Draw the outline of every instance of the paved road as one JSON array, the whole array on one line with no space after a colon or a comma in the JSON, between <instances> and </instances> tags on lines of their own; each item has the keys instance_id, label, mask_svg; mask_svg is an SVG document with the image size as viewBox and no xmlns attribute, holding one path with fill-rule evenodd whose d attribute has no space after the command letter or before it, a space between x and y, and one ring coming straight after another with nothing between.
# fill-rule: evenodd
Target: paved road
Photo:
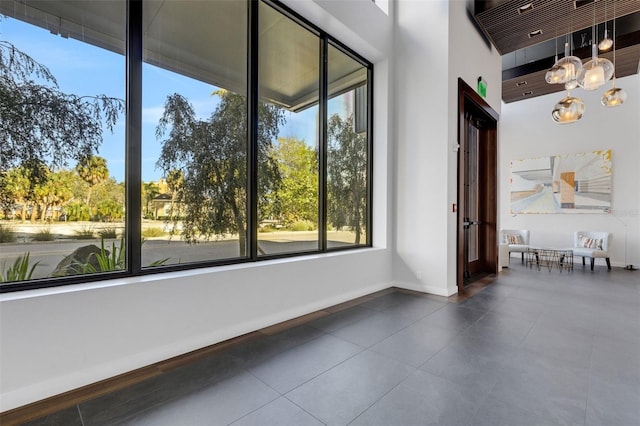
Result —
<instances>
[{"instance_id":1,"label":"paved road","mask_svg":"<svg viewBox=\"0 0 640 426\"><path fill-rule=\"evenodd\" d=\"M177 238L170 240L166 238L158 238L145 240L142 250L142 265L149 265L155 261L168 258L167 264L171 264L235 258L239 256L239 245L237 240L229 239L208 242L204 241L190 245ZM93 244L99 247L101 243L100 239L90 240L76 240L68 238L49 242L30 242L23 232L17 242L0 244L0 272L4 271L10 265L20 256L29 251L31 262L39 262L33 274L33 278L43 278L49 276L54 270L60 261L79 247ZM313 251L317 249L317 232L275 232L273 233L259 234L259 245L262 253L271 254L279 253ZM332 233L332 246L340 245L353 240L353 233L348 232ZM105 240L105 248L111 251L112 243L119 247L120 240Z\"/></svg>"}]
</instances>

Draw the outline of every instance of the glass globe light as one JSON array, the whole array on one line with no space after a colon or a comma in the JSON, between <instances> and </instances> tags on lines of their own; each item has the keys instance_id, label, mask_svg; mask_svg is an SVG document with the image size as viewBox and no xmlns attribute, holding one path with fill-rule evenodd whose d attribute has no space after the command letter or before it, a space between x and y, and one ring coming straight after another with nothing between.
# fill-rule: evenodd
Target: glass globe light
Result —
<instances>
[{"instance_id":1,"label":"glass globe light","mask_svg":"<svg viewBox=\"0 0 640 426\"><path fill-rule=\"evenodd\" d=\"M556 64L550 69L549 69L545 75L545 79L547 83L552 84L560 84L566 80L567 70L565 67Z\"/></svg>"},{"instance_id":2,"label":"glass globe light","mask_svg":"<svg viewBox=\"0 0 640 426\"><path fill-rule=\"evenodd\" d=\"M626 101L627 97L626 92L622 89L615 87L615 77L614 82L612 88L606 91L601 98L601 102L603 106L608 107L613 107L621 105Z\"/></svg>"},{"instance_id":3,"label":"glass globe light","mask_svg":"<svg viewBox=\"0 0 640 426\"><path fill-rule=\"evenodd\" d=\"M585 109L585 105L581 99L573 97L568 93L566 97L559 101L554 107L552 113L552 119L559 124L569 124L578 121L582 116Z\"/></svg>"},{"instance_id":4,"label":"glass globe light","mask_svg":"<svg viewBox=\"0 0 640 426\"><path fill-rule=\"evenodd\" d=\"M612 78L614 71L614 67L612 62L606 59L597 57L597 47L594 43L592 47L592 59L583 65L582 70L577 75L576 79L579 85L586 90L595 90L602 86L604 83Z\"/></svg>"},{"instance_id":5,"label":"glass globe light","mask_svg":"<svg viewBox=\"0 0 640 426\"><path fill-rule=\"evenodd\" d=\"M565 89L567 90L571 90L579 86L577 80L573 79L574 80L567 81L565 84Z\"/></svg>"},{"instance_id":6,"label":"glass globe light","mask_svg":"<svg viewBox=\"0 0 640 426\"><path fill-rule=\"evenodd\" d=\"M551 84L564 84L573 80L575 80L577 75L582 68L582 61L577 56L570 56L569 47L569 43L565 43L565 55L562 59L558 60L545 76L546 81Z\"/></svg>"},{"instance_id":7,"label":"glass globe light","mask_svg":"<svg viewBox=\"0 0 640 426\"><path fill-rule=\"evenodd\" d=\"M608 37L608 31L609 30L605 29L604 38L598 45L598 49L601 51L606 51L610 49L613 45L613 41L612 39Z\"/></svg>"}]
</instances>

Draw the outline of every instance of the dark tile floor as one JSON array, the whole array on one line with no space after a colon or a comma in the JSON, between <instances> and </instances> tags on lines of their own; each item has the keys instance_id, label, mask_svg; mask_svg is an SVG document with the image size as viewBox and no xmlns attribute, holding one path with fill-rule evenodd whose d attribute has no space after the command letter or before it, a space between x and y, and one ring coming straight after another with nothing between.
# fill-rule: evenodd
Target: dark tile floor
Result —
<instances>
[{"instance_id":1,"label":"dark tile floor","mask_svg":"<svg viewBox=\"0 0 640 426\"><path fill-rule=\"evenodd\" d=\"M595 273L578 266L573 273L527 269L512 259L512 268L501 273L494 283L467 300L456 304L446 299L395 291L273 335L260 337L171 372L36 421L31 425L295 425L575 425L632 426L640 424L640 273L597 266Z\"/></svg>"}]
</instances>

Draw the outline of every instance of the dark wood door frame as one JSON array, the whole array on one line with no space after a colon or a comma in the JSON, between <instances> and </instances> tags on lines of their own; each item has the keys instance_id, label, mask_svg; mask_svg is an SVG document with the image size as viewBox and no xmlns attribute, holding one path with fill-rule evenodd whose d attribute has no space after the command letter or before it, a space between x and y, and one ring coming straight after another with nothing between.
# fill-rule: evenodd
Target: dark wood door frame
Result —
<instances>
[{"instance_id":1,"label":"dark wood door frame","mask_svg":"<svg viewBox=\"0 0 640 426\"><path fill-rule=\"evenodd\" d=\"M463 291L465 282L464 271L465 264L464 235L463 231L465 206L464 193L464 181L460 178L463 165L462 163L466 140L465 129L465 114L471 114L484 122L480 137L482 148L480 158L483 163L480 179L486 190L479 218L482 222L482 228L484 245L479 249L486 272L496 274L498 267L497 224L497 124L499 116L469 85L459 78L458 83L458 142L460 146L458 150L457 236L457 282L458 290Z\"/></svg>"}]
</instances>

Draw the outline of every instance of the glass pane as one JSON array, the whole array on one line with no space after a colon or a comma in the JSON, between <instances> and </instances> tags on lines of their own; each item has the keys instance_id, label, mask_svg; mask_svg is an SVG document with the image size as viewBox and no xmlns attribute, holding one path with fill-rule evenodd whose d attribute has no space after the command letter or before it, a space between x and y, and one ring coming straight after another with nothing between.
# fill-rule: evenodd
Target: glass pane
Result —
<instances>
[{"instance_id":1,"label":"glass pane","mask_svg":"<svg viewBox=\"0 0 640 426\"><path fill-rule=\"evenodd\" d=\"M0 108L0 139L2 143L0 158L0 281L5 285L13 282L127 269L122 243L124 229L125 195L124 184L125 133L124 118L125 94L125 63L124 50L126 11L124 1L65 2L19 1L1 0L0 5L0 78L0 97L5 108ZM97 260L102 257L106 260L110 252L109 261L100 265Z\"/></svg>"},{"instance_id":2,"label":"glass pane","mask_svg":"<svg viewBox=\"0 0 640 426\"><path fill-rule=\"evenodd\" d=\"M259 83L258 178L258 251L259 255L318 250L318 157L319 41L319 37L265 4L260 3Z\"/></svg>"},{"instance_id":3,"label":"glass pane","mask_svg":"<svg viewBox=\"0 0 640 426\"><path fill-rule=\"evenodd\" d=\"M367 105L367 69L358 62L335 47L329 45L328 76L329 91L327 135L328 139L327 156L327 247L332 248L354 245L365 245L369 229L368 218L368 145L367 124L369 119Z\"/></svg>"},{"instance_id":4,"label":"glass pane","mask_svg":"<svg viewBox=\"0 0 640 426\"><path fill-rule=\"evenodd\" d=\"M142 256L142 267L246 257L247 179L247 105L246 96L247 76L247 3L243 1L146 1L143 10L144 33L142 163Z\"/></svg>"},{"instance_id":5,"label":"glass pane","mask_svg":"<svg viewBox=\"0 0 640 426\"><path fill-rule=\"evenodd\" d=\"M479 218L479 201L478 197L479 191L479 156L479 129L469 122L468 149L467 157L468 155L467 187L468 201L466 204L468 212L467 216L473 222L477 222ZM473 224L468 230L469 234L468 247L468 261L471 262L478 260L479 256L479 226Z\"/></svg>"}]
</instances>

